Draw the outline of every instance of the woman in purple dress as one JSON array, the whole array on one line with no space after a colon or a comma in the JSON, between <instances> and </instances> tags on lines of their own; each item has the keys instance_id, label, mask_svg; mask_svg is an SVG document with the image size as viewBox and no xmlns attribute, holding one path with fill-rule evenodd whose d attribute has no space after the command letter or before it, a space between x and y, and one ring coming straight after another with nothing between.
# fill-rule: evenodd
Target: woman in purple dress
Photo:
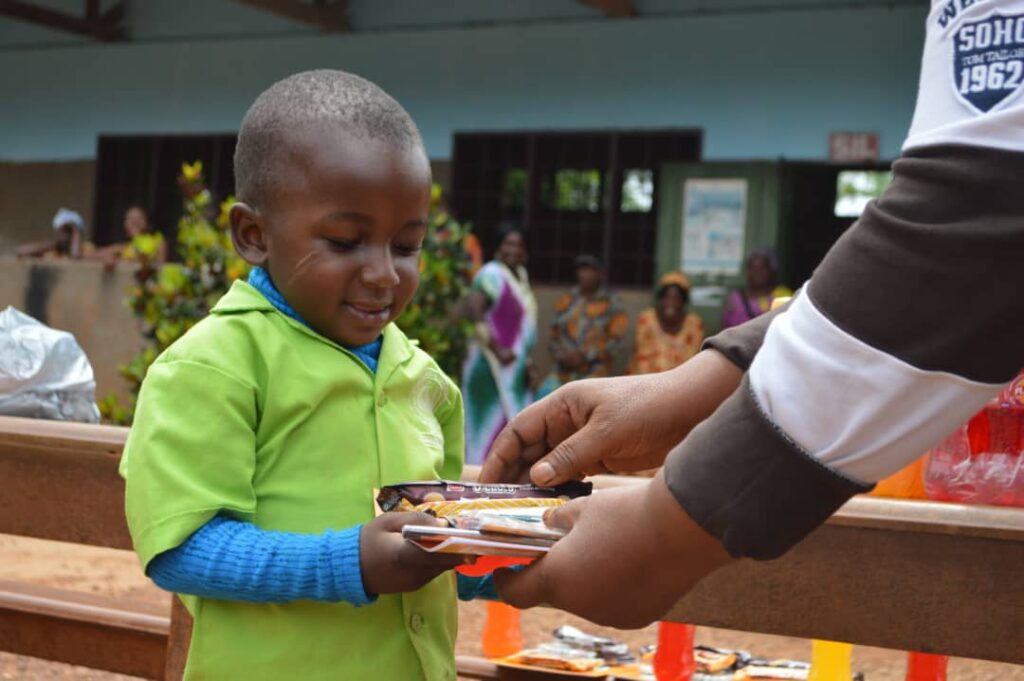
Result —
<instances>
[{"instance_id":1,"label":"woman in purple dress","mask_svg":"<svg viewBox=\"0 0 1024 681\"><path fill-rule=\"evenodd\" d=\"M777 298L791 296L793 291L778 284L778 267L776 255L770 248L762 247L750 251L745 262L745 274L746 284L744 288L733 291L726 300L723 313L722 324L723 329L739 325L770 310L773 301Z\"/></svg>"}]
</instances>

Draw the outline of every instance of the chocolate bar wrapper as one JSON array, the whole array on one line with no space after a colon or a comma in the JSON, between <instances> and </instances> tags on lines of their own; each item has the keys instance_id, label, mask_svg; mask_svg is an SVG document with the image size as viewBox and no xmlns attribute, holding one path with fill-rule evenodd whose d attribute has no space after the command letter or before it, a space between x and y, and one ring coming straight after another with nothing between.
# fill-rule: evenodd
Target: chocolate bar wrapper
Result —
<instances>
[{"instance_id":1,"label":"chocolate bar wrapper","mask_svg":"<svg viewBox=\"0 0 1024 681\"><path fill-rule=\"evenodd\" d=\"M732 671L750 661L751 657L747 652L714 648L697 644L694 648L694 658L697 672L708 674L716 674L728 671Z\"/></svg>"},{"instance_id":2,"label":"chocolate bar wrapper","mask_svg":"<svg viewBox=\"0 0 1024 681\"><path fill-rule=\"evenodd\" d=\"M576 673L593 671L605 665L605 661L594 653L555 643L547 643L533 648L524 650L506 659L514 663Z\"/></svg>"},{"instance_id":3,"label":"chocolate bar wrapper","mask_svg":"<svg viewBox=\"0 0 1024 681\"><path fill-rule=\"evenodd\" d=\"M588 495L592 492L592 484L576 481L571 481L555 487L541 487L530 484L484 484L449 481L423 481L391 485L381 488L377 498L380 508L386 512L397 510L413 510L425 504L471 500L510 501L528 499L560 499L565 500ZM505 509L511 506L500 506Z\"/></svg>"}]
</instances>

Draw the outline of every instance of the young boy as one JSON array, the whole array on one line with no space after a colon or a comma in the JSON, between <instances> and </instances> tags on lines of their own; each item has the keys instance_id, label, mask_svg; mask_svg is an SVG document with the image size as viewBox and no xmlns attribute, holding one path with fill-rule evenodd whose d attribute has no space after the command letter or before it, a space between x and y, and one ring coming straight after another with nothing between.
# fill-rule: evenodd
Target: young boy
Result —
<instances>
[{"instance_id":1,"label":"young boy","mask_svg":"<svg viewBox=\"0 0 1024 681\"><path fill-rule=\"evenodd\" d=\"M206 318L158 358L145 379L121 468L127 482L127 515L136 550L148 575L161 587L181 594L194 619L186 679L454 679L455 579L443 573L463 559L425 553L400 538L403 524L440 522L422 514L389 514L373 519L373 488L412 479L458 478L462 465L464 437L461 396L453 383L392 322L408 304L418 285L420 248L425 234L432 176L419 133L403 107L372 83L339 71L313 71L290 76L261 94L244 117L234 158L238 203L231 209L231 233L236 250L255 268L247 283L237 281Z\"/></svg>"}]
</instances>

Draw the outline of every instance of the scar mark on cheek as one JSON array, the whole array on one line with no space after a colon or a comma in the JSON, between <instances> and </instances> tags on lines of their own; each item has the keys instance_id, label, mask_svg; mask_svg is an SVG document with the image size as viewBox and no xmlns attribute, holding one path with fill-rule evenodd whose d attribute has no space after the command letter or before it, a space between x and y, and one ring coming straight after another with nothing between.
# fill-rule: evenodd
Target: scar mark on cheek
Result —
<instances>
[{"instance_id":1,"label":"scar mark on cheek","mask_svg":"<svg viewBox=\"0 0 1024 681\"><path fill-rule=\"evenodd\" d=\"M288 283L289 285L297 279L301 277L305 270L312 266L321 255L321 253L317 251L310 251L301 258L296 264L288 279Z\"/></svg>"}]
</instances>

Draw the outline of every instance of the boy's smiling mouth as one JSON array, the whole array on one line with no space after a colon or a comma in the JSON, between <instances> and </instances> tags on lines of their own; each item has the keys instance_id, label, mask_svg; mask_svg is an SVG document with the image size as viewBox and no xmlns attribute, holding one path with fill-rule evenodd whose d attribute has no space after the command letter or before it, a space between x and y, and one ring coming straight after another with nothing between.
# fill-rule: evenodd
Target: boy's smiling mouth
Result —
<instances>
[{"instance_id":1,"label":"boy's smiling mouth","mask_svg":"<svg viewBox=\"0 0 1024 681\"><path fill-rule=\"evenodd\" d=\"M385 324L390 316L392 308L392 304L365 302L346 302L342 305L358 318L369 322Z\"/></svg>"}]
</instances>

